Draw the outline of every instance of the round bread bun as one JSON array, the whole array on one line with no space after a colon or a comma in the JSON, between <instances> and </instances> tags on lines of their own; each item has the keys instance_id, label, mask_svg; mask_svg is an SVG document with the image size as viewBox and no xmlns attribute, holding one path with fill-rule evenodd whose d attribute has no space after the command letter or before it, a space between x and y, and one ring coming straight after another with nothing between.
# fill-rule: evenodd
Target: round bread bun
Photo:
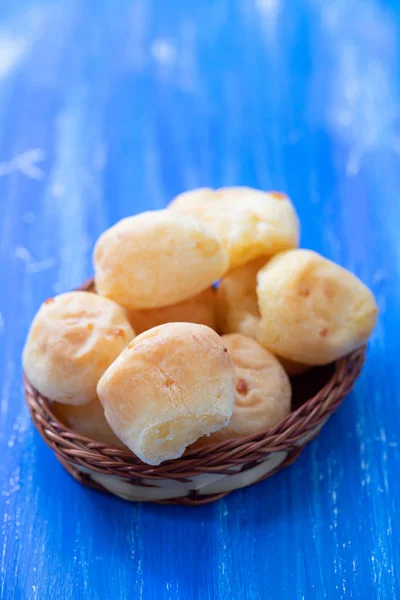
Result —
<instances>
[{"instance_id":1,"label":"round bread bun","mask_svg":"<svg viewBox=\"0 0 400 600\"><path fill-rule=\"evenodd\" d=\"M107 422L104 415L104 410L98 398L97 397L86 405L76 406L68 405L55 402L52 406L52 410L56 417L68 427L77 433L98 442L108 445L120 447L125 447L121 441L114 433Z\"/></svg>"},{"instance_id":2,"label":"round bread bun","mask_svg":"<svg viewBox=\"0 0 400 600\"><path fill-rule=\"evenodd\" d=\"M281 254L271 260L257 275L257 289L258 303L261 313L261 320L257 336L262 345L278 355L296 362L313 365L321 365L330 363L347 354L366 343L375 325L378 311L373 294L355 275L316 253L308 250L293 250Z\"/></svg>"},{"instance_id":3,"label":"round bread bun","mask_svg":"<svg viewBox=\"0 0 400 600\"><path fill-rule=\"evenodd\" d=\"M41 394L54 401L74 405L87 404L96 398L96 386L101 376L134 336L133 331L122 308L112 301L88 292L75 291L59 295L44 302L33 320L23 352L23 366L25 374L31 383Z\"/></svg>"},{"instance_id":4,"label":"round bread bun","mask_svg":"<svg viewBox=\"0 0 400 600\"><path fill-rule=\"evenodd\" d=\"M227 254L216 235L194 219L165 210L142 213L122 220L102 234L96 244L94 252L95 283L98 293L111 299L130 309L141 309L156 308L177 303L187 299L206 289L226 272L228 260Z\"/></svg>"},{"instance_id":5,"label":"round bread bun","mask_svg":"<svg viewBox=\"0 0 400 600\"><path fill-rule=\"evenodd\" d=\"M257 301L256 288L256 279L257 273L265 264L268 258L264 257L260 257L233 270L223 277L217 290L217 314L219 331L223 334L232 333L241 333L246 336L256 339L260 320L260 314Z\"/></svg>"},{"instance_id":6,"label":"round bread bun","mask_svg":"<svg viewBox=\"0 0 400 600\"><path fill-rule=\"evenodd\" d=\"M267 257L260 257L233 270L223 277L217 291L217 309L218 329L221 334L238 333L257 340L261 317L258 305L256 289L256 279L258 271L267 263ZM311 367L277 356L289 377L294 377L306 371Z\"/></svg>"},{"instance_id":7,"label":"round bread bun","mask_svg":"<svg viewBox=\"0 0 400 600\"><path fill-rule=\"evenodd\" d=\"M229 269L233 269L262 255L271 256L281 251L297 247L299 240L299 221L293 205L290 200L285 194L278 192L267 192L245 187L228 187L215 190L207 188L196 189L179 195L170 203L169 208L181 214L191 215L210 228L218 235L229 254Z\"/></svg>"},{"instance_id":8,"label":"round bread bun","mask_svg":"<svg viewBox=\"0 0 400 600\"><path fill-rule=\"evenodd\" d=\"M168 306L153 309L127 310L127 316L136 334L139 334L147 330L162 324L176 322L185 322L203 324L215 330L217 326L216 320L215 301L216 292L212 287L207 289L192 297L179 303Z\"/></svg>"},{"instance_id":9,"label":"round bread bun","mask_svg":"<svg viewBox=\"0 0 400 600\"><path fill-rule=\"evenodd\" d=\"M232 360L218 335L211 329L203 325L186 323L168 323L149 330L135 338L103 375L98 384L98 395L104 407L106 419L117 436L143 461L152 465L157 465L166 460L180 457L188 445L200 437L227 425L232 413L235 396L235 371Z\"/></svg>"},{"instance_id":10,"label":"round bread bun","mask_svg":"<svg viewBox=\"0 0 400 600\"><path fill-rule=\"evenodd\" d=\"M236 397L233 412L229 424L225 427L200 439L196 443L196 447L212 443L220 442L231 439L241 438L264 431L274 426L284 419L290 413L292 392L289 379L279 361L270 353L254 340L240 334L230 334L222 336L222 340L234 362L236 374Z\"/></svg>"}]
</instances>

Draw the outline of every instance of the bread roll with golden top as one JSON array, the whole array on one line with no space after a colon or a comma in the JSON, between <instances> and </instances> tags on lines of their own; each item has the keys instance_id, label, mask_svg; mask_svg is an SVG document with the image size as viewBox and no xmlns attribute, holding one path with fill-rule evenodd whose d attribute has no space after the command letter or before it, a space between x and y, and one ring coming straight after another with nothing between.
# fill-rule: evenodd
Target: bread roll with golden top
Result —
<instances>
[{"instance_id":1,"label":"bread roll with golden top","mask_svg":"<svg viewBox=\"0 0 400 600\"><path fill-rule=\"evenodd\" d=\"M174 322L185 322L203 324L215 330L217 326L216 318L215 301L216 291L212 288L208 288L199 294L181 302L173 305L153 309L131 310L127 310L127 316L136 334L139 334L147 330L162 324Z\"/></svg>"},{"instance_id":2,"label":"bread roll with golden top","mask_svg":"<svg viewBox=\"0 0 400 600\"><path fill-rule=\"evenodd\" d=\"M144 213L124 219L103 233L97 241L94 252L94 263L96 287L99 293L119 303L129 309L147 309L170 305L181 302L206 289L226 272L228 260L227 254L216 235L195 220L166 210Z\"/></svg>"},{"instance_id":3,"label":"bread roll with golden top","mask_svg":"<svg viewBox=\"0 0 400 600\"><path fill-rule=\"evenodd\" d=\"M284 419L290 412L292 395L290 381L279 361L269 352L254 340L240 334L230 334L222 336L223 342L234 362L236 375L236 395L234 408L229 424L225 427L197 441L194 447L198 447L211 443L221 442L230 439L241 438L264 431L274 426Z\"/></svg>"},{"instance_id":4,"label":"bread roll with golden top","mask_svg":"<svg viewBox=\"0 0 400 600\"><path fill-rule=\"evenodd\" d=\"M152 465L157 465L166 460L180 457L187 446L200 437L227 425L232 413L235 396L235 371L232 360L218 335L211 329L203 325L186 323L171 323L156 327L141 334L129 345L103 375L97 387L99 397L104 407L106 419L117 436L143 461Z\"/></svg>"},{"instance_id":5,"label":"bread roll with golden top","mask_svg":"<svg viewBox=\"0 0 400 600\"><path fill-rule=\"evenodd\" d=\"M299 240L299 221L295 210L290 200L285 194L278 192L267 192L245 187L228 187L215 190L208 188L201 188L186 192L178 196L170 203L169 208L176 212L194 217L207 226L213 229L227 249L229 256L229 270L238 267L262 255L273 255L283 250L297 247Z\"/></svg>"},{"instance_id":6,"label":"bread roll with golden top","mask_svg":"<svg viewBox=\"0 0 400 600\"><path fill-rule=\"evenodd\" d=\"M260 314L257 301L256 288L256 280L257 272L264 266L267 261L267 257L261 257L233 270L223 277L217 290L217 314L219 331L224 334L231 333L241 333L246 336L256 338L260 320Z\"/></svg>"},{"instance_id":7,"label":"bread roll with golden top","mask_svg":"<svg viewBox=\"0 0 400 600\"><path fill-rule=\"evenodd\" d=\"M23 352L23 365L25 374L31 383L41 394L54 401L74 405L82 405L90 402L96 398L96 386L103 373L132 339L134 334L123 309L112 301L88 292L77 291L59 295L46 301L40 308L32 323Z\"/></svg>"},{"instance_id":8,"label":"bread roll with golden top","mask_svg":"<svg viewBox=\"0 0 400 600\"><path fill-rule=\"evenodd\" d=\"M97 397L87 404L79 406L74 406L55 402L52 406L52 410L56 417L68 427L77 433L98 442L108 445L126 448L119 438L114 433L104 417L104 410L98 398Z\"/></svg>"},{"instance_id":9,"label":"bread roll with golden top","mask_svg":"<svg viewBox=\"0 0 400 600\"><path fill-rule=\"evenodd\" d=\"M218 328L221 334L239 333L257 340L261 317L258 305L256 289L256 279L258 271L267 263L267 257L261 257L231 271L223 278L217 291L217 308ZM306 371L310 367L277 356L289 377L294 377Z\"/></svg>"},{"instance_id":10,"label":"bread roll with golden top","mask_svg":"<svg viewBox=\"0 0 400 600\"><path fill-rule=\"evenodd\" d=\"M261 316L258 338L262 345L277 354L290 360L306 364L319 365L327 364L347 354L366 343L375 325L378 311L373 294L355 275L316 253L308 250L293 250L281 254L270 261L257 275L257 293Z\"/></svg>"}]
</instances>

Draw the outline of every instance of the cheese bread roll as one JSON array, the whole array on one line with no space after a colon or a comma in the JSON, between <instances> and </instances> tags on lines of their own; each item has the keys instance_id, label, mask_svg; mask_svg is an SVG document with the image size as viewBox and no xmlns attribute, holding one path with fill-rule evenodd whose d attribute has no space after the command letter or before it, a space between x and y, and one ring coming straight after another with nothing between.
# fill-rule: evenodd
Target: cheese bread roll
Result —
<instances>
[{"instance_id":1,"label":"cheese bread roll","mask_svg":"<svg viewBox=\"0 0 400 600\"><path fill-rule=\"evenodd\" d=\"M290 413L292 395L290 381L279 361L269 352L262 347L254 340L240 334L231 334L222 336L223 343L227 348L234 362L236 375L236 397L232 416L228 425L202 438L196 442L196 446L244 437L272 428L286 417Z\"/></svg>"},{"instance_id":2,"label":"cheese bread roll","mask_svg":"<svg viewBox=\"0 0 400 600\"><path fill-rule=\"evenodd\" d=\"M117 436L143 461L152 465L157 465L166 460L180 457L188 446L200 437L227 425L232 413L235 397L235 369L231 358L220 337L211 329L203 325L187 323L169 323L144 332L135 338L103 375L98 385L97 391L105 410L106 419Z\"/></svg>"},{"instance_id":3,"label":"cheese bread roll","mask_svg":"<svg viewBox=\"0 0 400 600\"><path fill-rule=\"evenodd\" d=\"M201 188L186 192L176 197L169 205L169 209L177 213L193 216L216 233L221 240L229 255L229 270L233 269L262 255L271 256L281 251L297 247L299 240L299 221L293 205L290 200L285 194L278 192L267 192L245 187L229 187L214 190L207 188Z\"/></svg>"},{"instance_id":4,"label":"cheese bread roll","mask_svg":"<svg viewBox=\"0 0 400 600\"><path fill-rule=\"evenodd\" d=\"M289 360L312 365L321 365L330 363L365 344L375 326L378 311L373 294L357 277L345 269L316 253L309 250L293 250L281 254L271 260L257 275L257 294L261 317L258 335L259 342L273 352Z\"/></svg>"},{"instance_id":5,"label":"cheese bread roll","mask_svg":"<svg viewBox=\"0 0 400 600\"><path fill-rule=\"evenodd\" d=\"M88 292L76 291L59 295L44 302L33 320L23 352L23 365L26 376L34 387L42 394L51 400L67 404L78 405L86 404L96 399L96 386L104 372L133 338L134 334L123 309L113 301Z\"/></svg>"},{"instance_id":6,"label":"cheese bread roll","mask_svg":"<svg viewBox=\"0 0 400 600\"><path fill-rule=\"evenodd\" d=\"M219 239L212 231L193 219L167 210L147 212L123 219L102 234L96 244L93 255L96 287L98 293L111 299L130 309L145 309L162 307L184 301L209 287L226 272L228 261L227 254Z\"/></svg>"}]
</instances>

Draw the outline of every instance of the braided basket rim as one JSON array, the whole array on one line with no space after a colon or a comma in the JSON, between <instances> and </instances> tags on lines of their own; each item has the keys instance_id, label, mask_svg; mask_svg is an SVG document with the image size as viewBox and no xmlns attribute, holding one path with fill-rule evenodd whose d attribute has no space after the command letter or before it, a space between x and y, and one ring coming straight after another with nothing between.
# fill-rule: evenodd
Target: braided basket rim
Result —
<instances>
[{"instance_id":1,"label":"braided basket rim","mask_svg":"<svg viewBox=\"0 0 400 600\"><path fill-rule=\"evenodd\" d=\"M201 474L232 474L231 468L253 463L263 459L270 453L291 450L296 447L303 446L309 439L301 442L326 421L329 416L335 411L350 391L359 375L365 360L366 346L364 346L335 362L335 368L329 380L315 395L307 400L274 427L268 430L242 438L228 440L209 444L202 447L186 451L184 455L178 459L167 461L155 467L144 463L130 451L97 442L75 432L58 420L51 410L51 401L36 390L24 375L25 397L35 426L45 441L54 451L61 463L72 463L94 471L127 479L174 479L181 480ZM78 289L88 292L93 286L93 280L89 280Z\"/></svg>"}]
</instances>

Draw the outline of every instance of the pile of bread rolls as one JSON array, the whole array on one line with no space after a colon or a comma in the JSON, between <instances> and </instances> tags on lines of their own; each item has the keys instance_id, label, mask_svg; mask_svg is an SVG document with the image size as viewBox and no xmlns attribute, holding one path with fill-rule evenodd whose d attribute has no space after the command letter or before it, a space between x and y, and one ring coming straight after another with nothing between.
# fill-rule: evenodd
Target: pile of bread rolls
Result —
<instances>
[{"instance_id":1,"label":"pile of bread rolls","mask_svg":"<svg viewBox=\"0 0 400 600\"><path fill-rule=\"evenodd\" d=\"M24 372L32 385L52 402L55 415L76 432L103 443L126 447L151 466L182 456L186 449L262 432L282 421L291 409L291 378L314 366L329 364L366 343L376 323L377 309L373 294L356 276L311 250L299 249L299 221L293 205L285 194L237 187L215 190L203 188L181 194L164 210L147 212L124 219L100 235L93 253L96 293L79 291L62 294L44 302L33 320L23 353Z\"/></svg>"}]
</instances>

